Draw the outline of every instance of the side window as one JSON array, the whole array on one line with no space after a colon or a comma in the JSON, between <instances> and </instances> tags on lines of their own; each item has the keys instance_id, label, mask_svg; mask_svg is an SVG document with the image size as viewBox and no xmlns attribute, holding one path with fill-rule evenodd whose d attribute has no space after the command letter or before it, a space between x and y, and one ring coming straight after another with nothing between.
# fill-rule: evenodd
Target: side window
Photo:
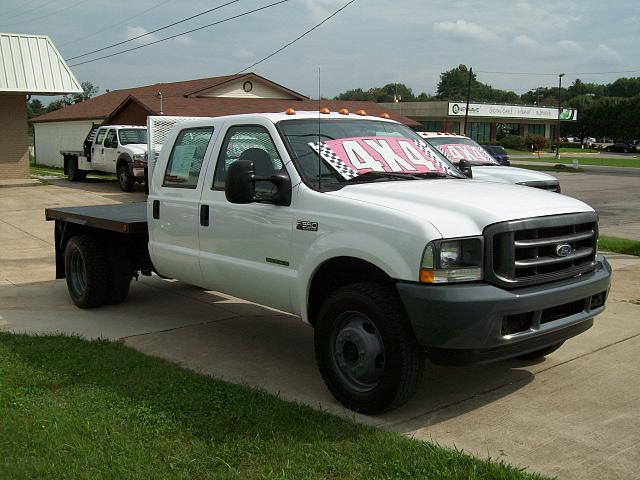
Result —
<instances>
[{"instance_id":1,"label":"side window","mask_svg":"<svg viewBox=\"0 0 640 480\"><path fill-rule=\"evenodd\" d=\"M206 150L213 132L213 127L198 127L196 128L184 129L179 134L173 147L171 154L165 173L163 185L167 187L196 189L197 184Z\"/></svg>"},{"instance_id":2,"label":"side window","mask_svg":"<svg viewBox=\"0 0 640 480\"><path fill-rule=\"evenodd\" d=\"M267 130L260 126L236 126L228 129L216 166L213 189L224 190L226 172L230 164L238 160L250 160L254 162L256 175L265 177L270 176L282 170L283 164L271 137ZM256 192L262 194L270 194L275 192L275 186L269 181L258 181L256 185Z\"/></svg>"},{"instance_id":3,"label":"side window","mask_svg":"<svg viewBox=\"0 0 640 480\"><path fill-rule=\"evenodd\" d=\"M105 148L115 148L117 145L117 134L116 130L112 129L110 129L105 139L105 140L104 144Z\"/></svg>"},{"instance_id":4,"label":"side window","mask_svg":"<svg viewBox=\"0 0 640 480\"><path fill-rule=\"evenodd\" d=\"M96 145L102 145L103 140L107 132L107 129L100 129L98 132L95 142Z\"/></svg>"}]
</instances>

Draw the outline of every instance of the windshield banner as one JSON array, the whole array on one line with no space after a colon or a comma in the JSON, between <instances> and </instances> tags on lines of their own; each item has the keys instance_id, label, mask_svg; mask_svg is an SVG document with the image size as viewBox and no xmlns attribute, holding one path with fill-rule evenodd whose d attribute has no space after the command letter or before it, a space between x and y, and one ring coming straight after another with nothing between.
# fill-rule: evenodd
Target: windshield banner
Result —
<instances>
[{"instance_id":1,"label":"windshield banner","mask_svg":"<svg viewBox=\"0 0 640 480\"><path fill-rule=\"evenodd\" d=\"M439 158L426 143L419 140L400 137L376 137L358 137L344 138L319 142L310 142L309 146L314 150L333 168L343 177L347 180L372 171L380 172L418 173L435 172L452 173L450 167Z\"/></svg>"},{"instance_id":2,"label":"windshield banner","mask_svg":"<svg viewBox=\"0 0 640 480\"><path fill-rule=\"evenodd\" d=\"M459 163L462 158L472 163L483 163L498 164L498 162L491 157L482 147L463 144L445 144L437 146L438 150L446 157L455 164Z\"/></svg>"}]
</instances>

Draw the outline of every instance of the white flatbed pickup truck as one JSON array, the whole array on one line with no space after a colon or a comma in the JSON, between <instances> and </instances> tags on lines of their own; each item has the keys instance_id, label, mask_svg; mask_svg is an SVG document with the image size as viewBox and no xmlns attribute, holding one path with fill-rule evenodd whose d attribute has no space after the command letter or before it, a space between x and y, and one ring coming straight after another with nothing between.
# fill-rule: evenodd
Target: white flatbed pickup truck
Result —
<instances>
[{"instance_id":1,"label":"white flatbed pickup truck","mask_svg":"<svg viewBox=\"0 0 640 480\"><path fill-rule=\"evenodd\" d=\"M576 199L534 188L466 179L453 165L406 126L390 120L351 113L292 112L205 118L175 124L156 158L150 155L150 190L147 203L46 209L46 219L55 220L57 278L66 278L70 297L81 309L125 300L132 276L155 273L293 313L314 328L316 360L329 391L348 408L372 415L399 406L411 396L421 379L426 357L435 362L453 364L485 363L520 356L536 358L549 354L566 340L587 330L605 306L612 268L597 252L598 217L592 208Z\"/></svg>"},{"instance_id":2,"label":"white flatbed pickup truck","mask_svg":"<svg viewBox=\"0 0 640 480\"><path fill-rule=\"evenodd\" d=\"M64 160L64 171L70 181L83 181L89 172L113 173L117 175L121 190L127 192L131 191L135 182L139 183L144 181L147 162L146 154L147 150L147 132L146 127L125 125L95 125L88 134L84 142L83 150L60 150Z\"/></svg>"}]
</instances>

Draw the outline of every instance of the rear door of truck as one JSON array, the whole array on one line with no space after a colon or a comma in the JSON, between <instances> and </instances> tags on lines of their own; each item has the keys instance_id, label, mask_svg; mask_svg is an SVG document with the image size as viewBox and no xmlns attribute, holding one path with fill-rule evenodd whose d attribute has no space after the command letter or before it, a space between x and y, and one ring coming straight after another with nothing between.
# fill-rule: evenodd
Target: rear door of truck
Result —
<instances>
[{"instance_id":1,"label":"rear door of truck","mask_svg":"<svg viewBox=\"0 0 640 480\"><path fill-rule=\"evenodd\" d=\"M103 163L104 151L103 142L106 136L108 129L106 128L100 128L96 135L96 139L92 145L91 158L91 164L93 169L98 170L103 170Z\"/></svg>"},{"instance_id":2,"label":"rear door of truck","mask_svg":"<svg viewBox=\"0 0 640 480\"><path fill-rule=\"evenodd\" d=\"M148 196L149 248L151 257L156 270L161 274L179 279L188 283L198 285L203 284L199 261L199 236L200 198L204 181L206 167L205 158L209 158L209 152L214 144L217 133L214 122L210 121L206 125L185 127L176 130L166 142L153 174L154 187ZM163 156L167 147L167 153L168 157Z\"/></svg>"}]
</instances>

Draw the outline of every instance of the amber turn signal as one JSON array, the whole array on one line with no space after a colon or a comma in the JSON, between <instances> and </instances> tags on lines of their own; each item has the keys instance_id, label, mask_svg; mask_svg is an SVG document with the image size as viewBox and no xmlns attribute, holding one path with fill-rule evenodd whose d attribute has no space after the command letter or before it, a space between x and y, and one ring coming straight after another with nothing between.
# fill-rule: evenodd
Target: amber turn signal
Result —
<instances>
[{"instance_id":1,"label":"amber turn signal","mask_svg":"<svg viewBox=\"0 0 640 480\"><path fill-rule=\"evenodd\" d=\"M433 270L427 269L421 269L420 272L420 282L427 283L433 283L435 278L435 273Z\"/></svg>"}]
</instances>

